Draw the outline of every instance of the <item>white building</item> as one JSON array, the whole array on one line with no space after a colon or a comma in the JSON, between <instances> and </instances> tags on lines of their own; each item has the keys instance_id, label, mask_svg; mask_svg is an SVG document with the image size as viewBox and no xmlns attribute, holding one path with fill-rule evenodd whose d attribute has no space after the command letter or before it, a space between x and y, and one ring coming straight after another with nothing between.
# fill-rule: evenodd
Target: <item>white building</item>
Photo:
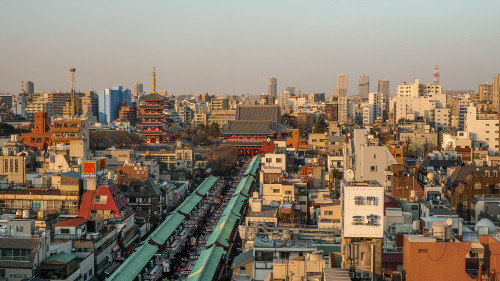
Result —
<instances>
[{"instance_id":1,"label":"white building","mask_svg":"<svg viewBox=\"0 0 500 281\"><path fill-rule=\"evenodd\" d=\"M398 163L386 146L379 144L378 140L371 137L368 133L368 129L355 129L353 139L350 139L345 156L344 162L347 169L352 169L355 173L355 180L360 181L377 181L385 187L389 187L391 184L391 176L392 174L390 166Z\"/></svg>"},{"instance_id":2,"label":"white building","mask_svg":"<svg viewBox=\"0 0 500 281\"><path fill-rule=\"evenodd\" d=\"M450 109L448 108L438 108L434 109L434 123L435 131L438 132L442 130L447 130L450 126L451 122L451 118Z\"/></svg>"},{"instance_id":3,"label":"white building","mask_svg":"<svg viewBox=\"0 0 500 281\"><path fill-rule=\"evenodd\" d=\"M281 110L281 112L285 113L289 113L291 108L290 103L290 92L288 91L278 92L278 99L276 100L276 104L278 104Z\"/></svg>"},{"instance_id":4,"label":"white building","mask_svg":"<svg viewBox=\"0 0 500 281\"><path fill-rule=\"evenodd\" d=\"M489 154L498 153L499 127L499 123L498 119L478 119L476 107L467 107L466 129L465 130L470 136L474 141L479 141L487 143L489 148Z\"/></svg>"},{"instance_id":5,"label":"white building","mask_svg":"<svg viewBox=\"0 0 500 281\"><path fill-rule=\"evenodd\" d=\"M264 157L261 158L262 167L273 167L280 168L284 173L286 170L286 155L284 154L266 153Z\"/></svg>"},{"instance_id":6,"label":"white building","mask_svg":"<svg viewBox=\"0 0 500 281\"><path fill-rule=\"evenodd\" d=\"M441 108L446 106L446 95L442 93L441 85L433 84L420 84L419 79L415 79L414 83L407 84L406 82L397 86L395 99L394 100L395 104L396 120L403 119L413 120L417 117L422 116L428 121L433 121L433 111L437 108Z\"/></svg>"},{"instance_id":7,"label":"white building","mask_svg":"<svg viewBox=\"0 0 500 281\"><path fill-rule=\"evenodd\" d=\"M338 120L340 124L347 123L348 121L348 100L347 96L339 96L338 99Z\"/></svg>"}]
</instances>

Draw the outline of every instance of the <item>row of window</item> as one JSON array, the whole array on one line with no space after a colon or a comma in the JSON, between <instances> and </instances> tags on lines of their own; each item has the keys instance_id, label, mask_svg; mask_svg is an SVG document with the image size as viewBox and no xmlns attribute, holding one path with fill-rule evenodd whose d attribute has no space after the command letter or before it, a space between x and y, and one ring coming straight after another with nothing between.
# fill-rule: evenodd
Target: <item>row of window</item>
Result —
<instances>
[{"instance_id":1,"label":"row of window","mask_svg":"<svg viewBox=\"0 0 500 281\"><path fill-rule=\"evenodd\" d=\"M5 159L4 162L4 172L7 173L10 169L11 174L13 172L19 172L19 167L18 159ZM10 162L10 166L9 164Z\"/></svg>"}]
</instances>

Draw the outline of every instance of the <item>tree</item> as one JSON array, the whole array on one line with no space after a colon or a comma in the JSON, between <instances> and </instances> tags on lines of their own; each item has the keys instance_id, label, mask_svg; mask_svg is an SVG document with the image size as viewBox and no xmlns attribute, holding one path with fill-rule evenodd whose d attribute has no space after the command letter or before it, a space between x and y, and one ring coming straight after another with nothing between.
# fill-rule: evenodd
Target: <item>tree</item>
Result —
<instances>
[{"instance_id":1,"label":"tree","mask_svg":"<svg viewBox=\"0 0 500 281\"><path fill-rule=\"evenodd\" d=\"M296 116L291 115L287 113L283 115L282 114L281 119L282 123L293 128L297 128L298 126L298 121Z\"/></svg>"},{"instance_id":2,"label":"tree","mask_svg":"<svg viewBox=\"0 0 500 281\"><path fill-rule=\"evenodd\" d=\"M226 176L230 174L232 169L238 158L236 149L226 146L220 145L222 146L212 146L207 154L208 166L212 169L212 173L217 176Z\"/></svg>"},{"instance_id":3,"label":"tree","mask_svg":"<svg viewBox=\"0 0 500 281\"><path fill-rule=\"evenodd\" d=\"M317 121L314 126L313 133L325 133L327 131L328 127L323 117Z\"/></svg>"},{"instance_id":4,"label":"tree","mask_svg":"<svg viewBox=\"0 0 500 281\"><path fill-rule=\"evenodd\" d=\"M0 122L0 136L9 136L13 134L17 134L21 133L21 131L20 129L16 129L15 127L7 123Z\"/></svg>"}]
</instances>

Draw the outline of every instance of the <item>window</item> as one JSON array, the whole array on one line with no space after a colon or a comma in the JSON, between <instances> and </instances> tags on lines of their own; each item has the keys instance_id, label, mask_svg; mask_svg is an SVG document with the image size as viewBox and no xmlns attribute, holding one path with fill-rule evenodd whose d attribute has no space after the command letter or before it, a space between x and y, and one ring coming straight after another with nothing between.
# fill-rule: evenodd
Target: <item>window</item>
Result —
<instances>
[{"instance_id":1,"label":"window","mask_svg":"<svg viewBox=\"0 0 500 281\"><path fill-rule=\"evenodd\" d=\"M240 266L240 274L246 274L246 267L244 266Z\"/></svg>"},{"instance_id":2,"label":"window","mask_svg":"<svg viewBox=\"0 0 500 281\"><path fill-rule=\"evenodd\" d=\"M13 163L13 159L10 159L10 172L11 172L15 171L13 170L14 166Z\"/></svg>"},{"instance_id":3,"label":"window","mask_svg":"<svg viewBox=\"0 0 500 281\"><path fill-rule=\"evenodd\" d=\"M376 172L377 170L377 166L370 166L370 172Z\"/></svg>"},{"instance_id":4,"label":"window","mask_svg":"<svg viewBox=\"0 0 500 281\"><path fill-rule=\"evenodd\" d=\"M6 277L5 274L5 269L0 269L0 278L5 278Z\"/></svg>"},{"instance_id":5,"label":"window","mask_svg":"<svg viewBox=\"0 0 500 281\"><path fill-rule=\"evenodd\" d=\"M28 276L25 274L11 273L10 276L10 278L25 278Z\"/></svg>"},{"instance_id":6,"label":"window","mask_svg":"<svg viewBox=\"0 0 500 281\"><path fill-rule=\"evenodd\" d=\"M276 163L282 163L282 159L280 158L276 158Z\"/></svg>"},{"instance_id":7,"label":"window","mask_svg":"<svg viewBox=\"0 0 500 281\"><path fill-rule=\"evenodd\" d=\"M266 163L272 163L272 159L270 158L266 158Z\"/></svg>"},{"instance_id":8,"label":"window","mask_svg":"<svg viewBox=\"0 0 500 281\"><path fill-rule=\"evenodd\" d=\"M427 249L419 249L419 253L427 253Z\"/></svg>"},{"instance_id":9,"label":"window","mask_svg":"<svg viewBox=\"0 0 500 281\"><path fill-rule=\"evenodd\" d=\"M273 193L280 193L280 189L273 189Z\"/></svg>"},{"instance_id":10,"label":"window","mask_svg":"<svg viewBox=\"0 0 500 281\"><path fill-rule=\"evenodd\" d=\"M15 172L18 172L18 159L15 159Z\"/></svg>"},{"instance_id":11,"label":"window","mask_svg":"<svg viewBox=\"0 0 500 281\"><path fill-rule=\"evenodd\" d=\"M23 226L16 226L16 232L23 232Z\"/></svg>"},{"instance_id":12,"label":"window","mask_svg":"<svg viewBox=\"0 0 500 281\"><path fill-rule=\"evenodd\" d=\"M69 234L70 233L70 229L62 228L61 230L61 234Z\"/></svg>"}]
</instances>

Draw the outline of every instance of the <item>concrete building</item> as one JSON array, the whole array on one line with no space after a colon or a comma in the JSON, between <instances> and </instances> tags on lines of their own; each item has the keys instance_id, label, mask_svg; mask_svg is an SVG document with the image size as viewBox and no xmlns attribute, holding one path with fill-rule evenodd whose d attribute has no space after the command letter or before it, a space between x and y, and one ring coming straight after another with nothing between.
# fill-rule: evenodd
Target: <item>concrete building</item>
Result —
<instances>
[{"instance_id":1,"label":"concrete building","mask_svg":"<svg viewBox=\"0 0 500 281\"><path fill-rule=\"evenodd\" d=\"M360 182L354 181L351 182L341 181L342 195L342 209L343 213L342 224L342 268L349 269L354 269L354 273L358 280L383 280L382 271L382 239L384 236L384 187L376 181L364 181Z\"/></svg>"},{"instance_id":2,"label":"concrete building","mask_svg":"<svg viewBox=\"0 0 500 281\"><path fill-rule=\"evenodd\" d=\"M25 93L29 94L33 94L34 92L34 83L31 81L26 81L24 85L24 89Z\"/></svg>"},{"instance_id":3,"label":"concrete building","mask_svg":"<svg viewBox=\"0 0 500 281\"><path fill-rule=\"evenodd\" d=\"M359 96L363 98L368 98L369 92L369 77L365 75L363 75L359 77Z\"/></svg>"},{"instance_id":4,"label":"concrete building","mask_svg":"<svg viewBox=\"0 0 500 281\"><path fill-rule=\"evenodd\" d=\"M388 101L390 99L390 95L389 80L385 79L378 81L378 93L382 93L383 95L383 99Z\"/></svg>"},{"instance_id":5,"label":"concrete building","mask_svg":"<svg viewBox=\"0 0 500 281\"><path fill-rule=\"evenodd\" d=\"M391 183L390 179L392 174L390 166L398 163L385 145L379 145L378 140L369 136L367 129L355 129L353 138L349 140L349 142L345 156L346 169L353 169L356 181L367 181L374 180L378 182L388 189L390 187Z\"/></svg>"},{"instance_id":6,"label":"concrete building","mask_svg":"<svg viewBox=\"0 0 500 281\"><path fill-rule=\"evenodd\" d=\"M288 91L278 92L277 103L280 107L283 114L292 112L291 111L290 99L291 93Z\"/></svg>"},{"instance_id":7,"label":"concrete building","mask_svg":"<svg viewBox=\"0 0 500 281\"><path fill-rule=\"evenodd\" d=\"M434 128L435 132L438 132L442 130L446 130L450 128L451 122L451 116L450 109L445 107L446 108L438 108L434 109L433 117L434 123Z\"/></svg>"},{"instance_id":8,"label":"concrete building","mask_svg":"<svg viewBox=\"0 0 500 281\"><path fill-rule=\"evenodd\" d=\"M273 77L270 77L267 82L268 89L267 93L270 97L275 98L277 98L277 79Z\"/></svg>"},{"instance_id":9,"label":"concrete building","mask_svg":"<svg viewBox=\"0 0 500 281\"><path fill-rule=\"evenodd\" d=\"M348 95L348 75L342 73L337 75L337 82L336 93L337 97L347 97Z\"/></svg>"},{"instance_id":10,"label":"concrete building","mask_svg":"<svg viewBox=\"0 0 500 281\"><path fill-rule=\"evenodd\" d=\"M499 121L497 117L493 115L491 116L486 115L482 117L477 114L477 107L468 107L467 110L466 126L465 131L469 134L473 141L478 141L486 143L488 147L489 152L492 154L499 152Z\"/></svg>"},{"instance_id":11,"label":"concrete building","mask_svg":"<svg viewBox=\"0 0 500 281\"><path fill-rule=\"evenodd\" d=\"M40 231L35 225L34 221L28 218L18 219L11 215L3 215L0 219L1 230L0 247L2 253L1 258L0 279L8 281L21 281L39 275L42 261L50 256L50 232L46 231Z\"/></svg>"},{"instance_id":12,"label":"concrete building","mask_svg":"<svg viewBox=\"0 0 500 281\"><path fill-rule=\"evenodd\" d=\"M134 86L134 96L139 97L143 92L144 94L143 84L141 83L135 83Z\"/></svg>"},{"instance_id":13,"label":"concrete building","mask_svg":"<svg viewBox=\"0 0 500 281\"><path fill-rule=\"evenodd\" d=\"M216 99L211 99L210 104L210 111L228 110L229 108L229 104L228 99L224 98L214 98Z\"/></svg>"},{"instance_id":14,"label":"concrete building","mask_svg":"<svg viewBox=\"0 0 500 281\"><path fill-rule=\"evenodd\" d=\"M117 86L110 89L98 90L98 104L99 110L98 121L101 123L111 123L119 117L119 111L123 101L126 102L127 107L131 105L131 92L129 89L125 89L121 86Z\"/></svg>"}]
</instances>

